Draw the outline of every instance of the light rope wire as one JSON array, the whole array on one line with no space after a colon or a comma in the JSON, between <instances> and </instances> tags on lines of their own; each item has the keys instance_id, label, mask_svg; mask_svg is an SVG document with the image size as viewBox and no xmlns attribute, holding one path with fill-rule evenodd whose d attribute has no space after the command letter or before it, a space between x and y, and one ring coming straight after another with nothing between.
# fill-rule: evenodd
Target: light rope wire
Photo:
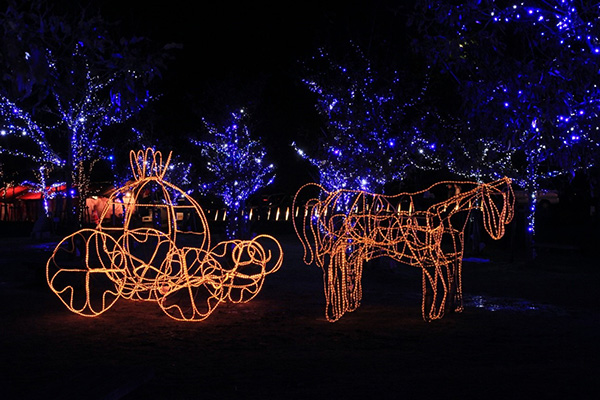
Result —
<instances>
[{"instance_id":1,"label":"light rope wire","mask_svg":"<svg viewBox=\"0 0 600 400\"><path fill-rule=\"evenodd\" d=\"M276 272L282 264L283 252L279 242L269 235L259 235L250 240L235 240L223 241L212 247L207 219L200 205L180 189L163 179L170 160L170 155L164 163L160 152L149 149L130 153L131 166L135 180L130 184L116 190L108 200L95 229L82 229L64 238L56 247L46 265L47 284L69 310L82 316L95 317L106 311L120 298L156 302L169 317L182 321L203 321L223 302L243 303L253 299L261 289L266 275ZM112 207L125 207L123 227L103 227L102 223ZM161 220L160 229L142 226L139 215L149 210ZM182 205L172 199L171 193L176 193L186 201ZM158 203L141 200L151 194L157 195ZM189 225L195 225L193 229L180 229L186 218Z\"/></svg>"},{"instance_id":2,"label":"light rope wire","mask_svg":"<svg viewBox=\"0 0 600 400\"><path fill-rule=\"evenodd\" d=\"M443 318L447 307L459 312L463 310L461 274L464 245L464 231L472 211L476 209L481 210L483 218L483 226L493 239L499 239L505 234L505 225L512 220L514 213L514 194L509 177L489 183L450 181L439 182L422 191L389 196L356 190L341 190L329 192L320 185L312 183L302 186L295 195L293 204L294 228L304 248L304 261L307 265L314 263L323 270L326 305L325 312L327 319L332 322L336 321L347 312L356 310L360 305L362 298L362 276L364 263L378 257L387 256L399 262L422 268L422 316L427 321ZM460 189L447 199L427 206L425 195L449 188ZM308 194L312 190L316 192L315 196Z\"/></svg>"}]
</instances>

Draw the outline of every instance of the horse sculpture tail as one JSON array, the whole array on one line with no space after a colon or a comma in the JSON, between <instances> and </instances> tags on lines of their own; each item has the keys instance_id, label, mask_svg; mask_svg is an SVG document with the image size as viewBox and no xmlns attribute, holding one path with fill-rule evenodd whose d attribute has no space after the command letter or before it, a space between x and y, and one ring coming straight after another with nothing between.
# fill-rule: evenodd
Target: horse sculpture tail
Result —
<instances>
[{"instance_id":1,"label":"horse sculpture tail","mask_svg":"<svg viewBox=\"0 0 600 400\"><path fill-rule=\"evenodd\" d=\"M303 260L305 264L310 265L315 259L315 255L316 247L314 250L312 244L317 247L317 239L312 222L313 212L315 206L318 201L318 193L325 190L322 186L314 183L308 183L301 187L296 193L294 197L292 207L293 225L297 235L302 244L304 251L304 256ZM307 198L307 192L317 189L317 197L313 196ZM312 232L312 242L308 232Z\"/></svg>"}]
</instances>

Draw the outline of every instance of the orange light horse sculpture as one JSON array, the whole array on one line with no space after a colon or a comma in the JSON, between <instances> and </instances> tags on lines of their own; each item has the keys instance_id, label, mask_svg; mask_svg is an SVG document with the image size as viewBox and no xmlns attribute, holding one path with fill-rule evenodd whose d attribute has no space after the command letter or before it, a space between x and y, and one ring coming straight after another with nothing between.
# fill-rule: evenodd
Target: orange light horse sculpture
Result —
<instances>
[{"instance_id":1,"label":"orange light horse sculpture","mask_svg":"<svg viewBox=\"0 0 600 400\"><path fill-rule=\"evenodd\" d=\"M399 262L422 268L422 316L427 321L442 318L447 308L459 312L463 310L461 276L465 228L472 210L478 209L482 211L484 227L493 239L500 239L505 233L505 225L512 220L514 212L514 195L509 177L490 183L460 182L450 181L440 182L422 191L388 196L361 191L343 190L329 192L317 184L308 184L299 189L294 199L293 213L302 223L293 222L296 232L304 247L304 263L309 264L315 262L323 270L326 305L326 317L331 322L337 321L344 313L356 310L360 305L362 297L362 272L364 263L377 257L387 256ZM416 209L424 195L445 187L460 187L462 191L423 210ZM323 196L309 198L306 202L302 201L303 194L311 188L317 189Z\"/></svg>"},{"instance_id":2,"label":"orange light horse sculpture","mask_svg":"<svg viewBox=\"0 0 600 400\"><path fill-rule=\"evenodd\" d=\"M46 266L47 281L50 288L71 311L84 316L95 317L106 311L120 298L153 301L172 319L184 321L197 321L206 319L220 303L227 301L235 303L245 302L255 297L261 289L266 275L276 271L281 267L283 254L280 244L272 236L260 235L251 240L236 240L224 241L211 248L211 239L205 214L197 202L180 189L164 180L171 154L163 164L161 153L148 150L129 153L135 181L115 191L109 199L95 229L83 229L68 236L57 245ZM114 207L125 207L123 227L104 227L101 222ZM144 226L144 217L150 220L153 226ZM175 195L184 202L174 201Z\"/></svg>"}]
</instances>

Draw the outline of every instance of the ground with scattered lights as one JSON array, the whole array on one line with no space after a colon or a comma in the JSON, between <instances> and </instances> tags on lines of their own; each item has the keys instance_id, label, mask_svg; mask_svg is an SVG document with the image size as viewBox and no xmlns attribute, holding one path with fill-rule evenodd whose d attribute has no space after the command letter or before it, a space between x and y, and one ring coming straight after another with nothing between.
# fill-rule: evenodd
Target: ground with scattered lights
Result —
<instances>
[{"instance_id":1,"label":"ground with scattered lights","mask_svg":"<svg viewBox=\"0 0 600 400\"><path fill-rule=\"evenodd\" d=\"M302 249L291 232L278 235L285 253L283 267L278 273L268 276L262 292L249 304L220 306L207 321L192 323L176 322L165 315L156 304L119 300L115 306L98 318L86 318L70 313L45 284L44 264L58 239L0 238L0 315L2 320L0 392L2 398L119 399L175 399L342 398L377 399L416 398L596 398L600 392L597 384L600 322L597 293L600 282L600 269L594 256L576 249L552 247L541 250L537 262L526 262L503 248L490 248L464 262L465 311L428 324L420 319L421 278L418 270L381 261L368 263L364 273L363 306L332 324L324 318L324 298L320 269L302 264Z\"/></svg>"}]
</instances>

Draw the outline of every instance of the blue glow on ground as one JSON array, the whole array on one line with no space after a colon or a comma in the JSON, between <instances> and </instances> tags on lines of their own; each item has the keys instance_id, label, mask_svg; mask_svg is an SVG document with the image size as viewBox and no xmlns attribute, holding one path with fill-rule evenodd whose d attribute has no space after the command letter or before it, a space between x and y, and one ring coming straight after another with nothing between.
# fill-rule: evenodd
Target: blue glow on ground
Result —
<instances>
[{"instance_id":1,"label":"blue glow on ground","mask_svg":"<svg viewBox=\"0 0 600 400\"><path fill-rule=\"evenodd\" d=\"M504 311L522 313L534 313L538 314L543 313L549 313L557 315L562 315L566 314L566 310L560 307L548 304L536 303L524 299L503 297L492 297L480 295L473 296L465 296L464 303L466 307L478 308L493 312L498 311Z\"/></svg>"}]
</instances>

